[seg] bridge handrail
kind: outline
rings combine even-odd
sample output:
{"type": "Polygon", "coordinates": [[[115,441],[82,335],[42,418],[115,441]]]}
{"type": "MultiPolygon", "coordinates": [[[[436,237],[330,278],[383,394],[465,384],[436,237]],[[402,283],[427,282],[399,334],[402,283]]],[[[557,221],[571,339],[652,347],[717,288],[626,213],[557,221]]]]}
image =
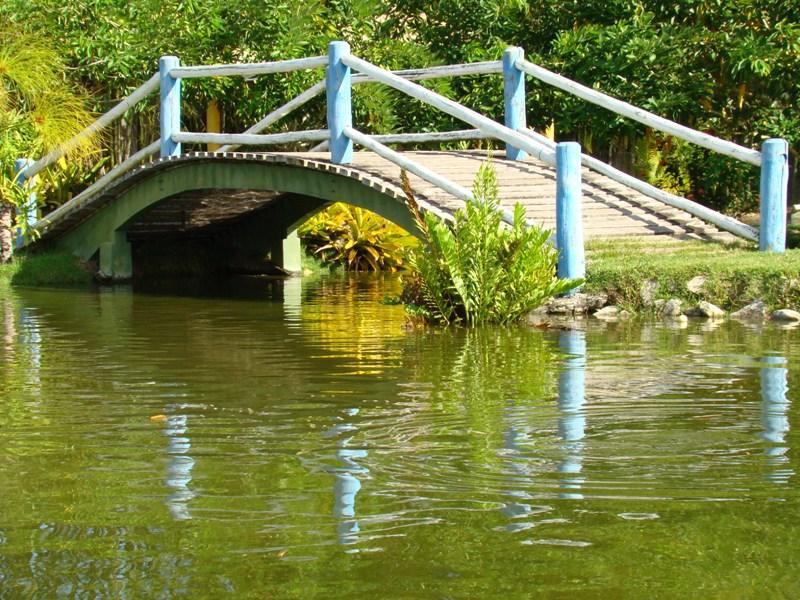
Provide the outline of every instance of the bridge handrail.
{"type": "Polygon", "coordinates": [[[632,119],[652,128],[675,136],[679,138],[724,155],[758,166],[762,163],[760,152],[740,145],[690,128],[583,85],[528,61],[524,58],[516,61],[517,68],[537,79],[564,91],[621,115],[632,119]]]}
{"type": "Polygon", "coordinates": [[[207,65],[185,66],[176,67],[169,70],[169,77],[179,79],[206,77],[235,76],[248,77],[258,75],[287,72],[324,67],[328,65],[328,56],[317,56],[304,58],[254,63],[238,63],[207,65]]]}
{"type": "MultiPolygon", "coordinates": [[[[616,168],[598,159],[581,152],[581,164],[615,181],[668,205],[679,209],[711,223],[724,230],[751,241],[758,241],[759,237],[758,230],[728,216],[712,210],[700,204],[674,194],[667,192],[616,168]]],[[[530,137],[555,149],[556,143],[548,138],[533,131],[527,130],[523,132],[530,137]]]]}
{"type": "Polygon", "coordinates": [[[552,150],[514,130],[513,130],[454,101],[413,82],[409,81],[360,58],[350,55],[344,55],[341,60],[347,66],[371,77],[376,81],[390,86],[428,104],[477,128],[496,138],[523,149],[549,165],[555,165],[555,154],[552,150]]]}
{"type": "Polygon", "coordinates": [[[270,134],[238,134],[216,133],[186,132],[177,133],[172,135],[173,141],[180,143],[215,144],[250,145],[266,145],[301,142],[306,141],[317,142],[328,138],[330,132],[326,129],[309,130],[270,134]]]}
{"type": "Polygon", "coordinates": [[[122,175],[129,171],[148,157],[158,152],[160,147],[160,138],[135,153],[111,169],[90,186],[64,204],[58,207],[37,221],[34,226],[40,233],[46,230],[50,223],[73,210],[76,206],[80,206],[83,199],[91,197],[96,192],[100,190],[122,175]]]}
{"type": "Polygon", "coordinates": [[[106,127],[132,107],[159,88],[159,76],[157,72],[143,84],[105,113],[89,126],[65,143],[33,163],[21,173],[26,180],[31,178],[58,160],[83,140],[106,127]]]}

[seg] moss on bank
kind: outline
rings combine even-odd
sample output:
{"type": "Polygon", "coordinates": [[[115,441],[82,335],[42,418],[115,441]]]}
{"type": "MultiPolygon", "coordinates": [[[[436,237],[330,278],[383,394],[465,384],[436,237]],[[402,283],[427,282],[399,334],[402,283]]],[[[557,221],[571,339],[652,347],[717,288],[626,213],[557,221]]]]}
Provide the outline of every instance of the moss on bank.
{"type": "Polygon", "coordinates": [[[690,303],[706,300],[728,311],[735,310],[760,299],[773,308],[800,308],[800,250],[789,250],[782,254],[762,253],[743,245],[730,246],[700,242],[604,240],[587,244],[587,279],[585,291],[589,293],[608,292],[610,302],[636,312],[647,308],[643,292],[647,282],[653,282],[650,294],[652,299],[678,298],[690,303]],[[698,276],[706,278],[699,292],[692,292],[687,287],[687,283],[698,276]]]}
{"type": "Polygon", "coordinates": [[[93,280],[93,276],[85,266],[72,256],[64,254],[43,253],[30,255],[16,255],[11,263],[0,265],[0,285],[27,286],[33,287],[42,286],[82,286],[89,285],[93,280]]]}

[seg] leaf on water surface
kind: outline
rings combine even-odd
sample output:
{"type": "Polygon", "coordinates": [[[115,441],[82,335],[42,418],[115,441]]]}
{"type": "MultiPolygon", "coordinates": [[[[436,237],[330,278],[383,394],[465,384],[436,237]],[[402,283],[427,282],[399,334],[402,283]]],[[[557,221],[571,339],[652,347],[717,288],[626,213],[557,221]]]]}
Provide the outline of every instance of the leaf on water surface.
{"type": "Polygon", "coordinates": [[[159,414],[157,415],[153,415],[149,417],[149,421],[153,423],[157,423],[164,422],[169,418],[165,415],[163,414],[159,414]]]}

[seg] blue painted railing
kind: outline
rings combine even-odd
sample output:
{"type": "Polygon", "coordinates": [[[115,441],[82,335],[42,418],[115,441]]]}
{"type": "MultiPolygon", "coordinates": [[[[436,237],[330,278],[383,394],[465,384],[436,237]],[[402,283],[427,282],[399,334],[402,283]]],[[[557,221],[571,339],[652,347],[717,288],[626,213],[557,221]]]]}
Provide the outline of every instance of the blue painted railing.
{"type": "MultiPolygon", "coordinates": [[[[471,192],[388,148],[385,143],[430,142],[460,139],[493,138],[505,142],[507,158],[520,161],[529,155],[557,168],[557,242],[562,256],[558,274],[567,277],[583,277],[583,254],[580,209],[581,164],[667,204],[686,211],[740,237],[760,242],[759,249],[780,252],[785,247],[788,174],[788,143],[784,140],[766,140],[762,153],[685,127],[572,81],[525,60],[522,48],[508,48],[500,61],[496,61],[389,72],[352,55],[347,42],[331,42],[327,56],[249,64],[181,66],[177,57],[165,56],[159,62],[159,72],[79,136],[90,135],[124,113],[132,105],[160,88],[160,138],[110,171],[81,195],[93,193],[155,152],[166,158],[181,155],[182,143],[221,144],[220,152],[242,145],[264,145],[303,141],[327,143],[333,163],[346,164],[352,160],[354,144],[363,146],[462,199],[469,199],[471,192]],[[526,128],[525,79],[527,75],[651,127],[761,168],[761,227],[759,231],[684,198],[669,194],[580,152],[576,143],[557,144],[526,128]],[[326,67],[326,78],[277,109],[242,134],[180,132],[180,90],[183,77],[246,76],[326,67]],[[474,129],[455,132],[369,136],[353,128],[351,104],[352,85],[369,81],[381,82],[433,106],[471,125],[474,129]],[[503,73],[505,118],[503,125],[417,84],[415,80],[483,73],[503,73]],[[259,133],[324,91],[327,97],[327,129],[276,134],[259,133]]],[[[61,148],[22,170],[21,178],[30,178],[67,152],[61,148]]],[[[53,221],[63,209],[58,209],[41,221],[53,221]]]]}

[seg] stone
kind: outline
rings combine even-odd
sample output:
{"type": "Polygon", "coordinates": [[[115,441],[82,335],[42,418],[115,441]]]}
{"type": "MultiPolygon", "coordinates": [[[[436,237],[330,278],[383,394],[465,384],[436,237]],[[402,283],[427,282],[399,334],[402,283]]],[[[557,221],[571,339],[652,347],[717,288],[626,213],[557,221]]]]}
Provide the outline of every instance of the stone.
{"type": "Polygon", "coordinates": [[[780,309],[773,312],[771,318],[776,321],[795,322],[800,322],[800,312],[790,309],[780,309]]]}
{"type": "Polygon", "coordinates": [[[671,299],[665,302],[660,311],[661,316],[666,317],[677,317],[682,315],[681,301],[678,299],[671,299]]]}
{"type": "Polygon", "coordinates": [[[628,310],[623,310],[616,306],[612,305],[603,308],[595,312],[593,315],[596,318],[604,320],[611,320],[626,319],[632,315],[628,310]]]}
{"type": "Polygon", "coordinates": [[[768,314],[768,309],[763,301],[757,300],[759,301],[754,302],[731,314],[731,318],[739,320],[765,320],[768,314]]]}
{"type": "Polygon", "coordinates": [[[658,299],[656,300],[655,300],[653,305],[656,311],[656,312],[660,314],[666,302],[666,301],[662,299],[658,299]]]}
{"type": "Polygon", "coordinates": [[[648,307],[653,305],[656,293],[659,287],[659,282],[655,280],[646,280],[642,285],[640,292],[640,296],[643,306],[648,307]]]}
{"type": "Polygon", "coordinates": [[[692,293],[696,294],[700,294],[702,291],[706,281],[706,277],[702,275],[698,275],[689,280],[686,285],[687,290],[692,293]]]}
{"type": "Polygon", "coordinates": [[[709,302],[705,301],[700,301],[696,308],[700,314],[699,316],[712,319],[719,319],[724,317],[726,313],[723,309],[709,302]]]}
{"type": "Polygon", "coordinates": [[[665,326],[670,329],[685,329],[688,325],[689,320],[688,317],[682,314],[668,317],[664,319],[665,326]]]}
{"type": "Polygon", "coordinates": [[[549,314],[581,314],[593,311],[603,307],[607,303],[608,297],[606,294],[591,294],[577,293],[572,296],[554,298],[548,302],[546,309],[549,314]]]}

